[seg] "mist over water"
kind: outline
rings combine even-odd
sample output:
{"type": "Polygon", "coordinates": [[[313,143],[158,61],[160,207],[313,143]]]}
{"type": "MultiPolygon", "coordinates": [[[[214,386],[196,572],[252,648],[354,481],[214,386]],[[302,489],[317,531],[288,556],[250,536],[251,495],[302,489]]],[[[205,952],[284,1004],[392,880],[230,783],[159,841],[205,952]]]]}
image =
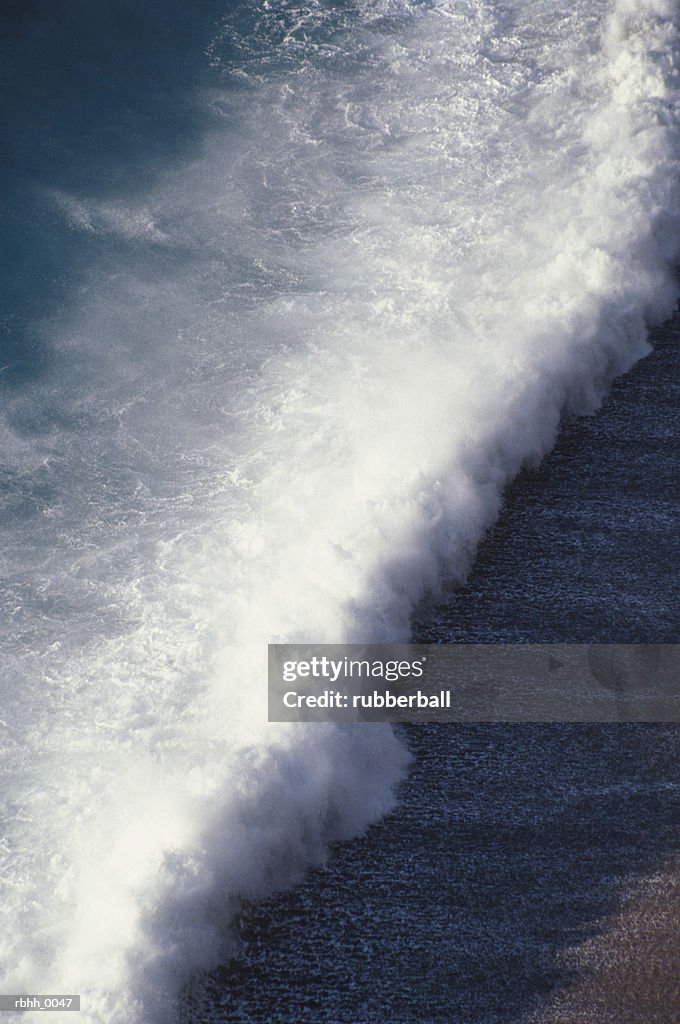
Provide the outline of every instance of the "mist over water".
{"type": "Polygon", "coordinates": [[[670,314],[677,295],[670,269],[678,256],[676,4],[661,0],[573,3],[418,0],[302,4],[265,0],[261,3],[181,5],[69,4],[58,14],[40,2],[11,19],[8,114],[16,145],[9,171],[1,419],[4,536],[1,605],[5,837],[3,991],[81,992],[86,1022],[168,1021],[175,994],[192,971],[230,955],[229,920],[239,901],[291,883],[337,839],[355,834],[390,808],[408,757],[387,728],[267,725],[264,679],[267,641],[387,641],[407,639],[413,604],[444,577],[462,578],[512,476],[551,448],[563,411],[594,409],[611,380],[647,351],[645,326],[670,314]]]}

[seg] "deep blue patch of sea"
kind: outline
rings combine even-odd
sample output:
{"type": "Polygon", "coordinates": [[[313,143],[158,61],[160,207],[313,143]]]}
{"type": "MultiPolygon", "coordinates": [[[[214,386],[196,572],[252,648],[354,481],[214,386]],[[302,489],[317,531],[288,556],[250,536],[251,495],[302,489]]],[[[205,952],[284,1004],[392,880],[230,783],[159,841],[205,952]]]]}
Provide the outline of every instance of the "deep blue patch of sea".
{"type": "MultiPolygon", "coordinates": [[[[198,980],[188,991],[184,1020],[280,1024],[319,1021],[349,1024],[514,1024],[570,979],[559,959],[564,950],[595,934],[633,878],[653,871],[680,843],[680,729],[673,725],[449,725],[407,726],[402,735],[416,757],[397,810],[360,839],[337,846],[329,863],[296,889],[244,910],[240,920],[241,954],[228,965],[198,980]]],[[[677,531],[680,363],[680,316],[654,333],[655,351],[618,382],[597,414],[566,424],[556,448],[537,472],[524,474],[511,489],[502,515],[483,543],[470,581],[439,604],[421,608],[414,622],[414,639],[430,642],[678,642],[678,610],[675,568],[680,560],[680,538],[677,531]]]]}
{"type": "Polygon", "coordinates": [[[110,239],[66,229],[50,196],[61,191],[104,199],[110,196],[129,198],[149,187],[166,169],[196,152],[207,126],[204,106],[196,101],[193,86],[205,63],[204,50],[225,7],[220,0],[204,0],[189,7],[178,0],[149,0],[141,5],[128,0],[94,5],[83,0],[67,0],[56,5],[49,0],[7,0],[0,11],[0,59],[2,63],[2,90],[0,96],[0,128],[4,142],[0,176],[3,203],[0,212],[0,334],[1,386],[18,388],[49,370],[50,352],[34,327],[62,305],[80,283],[84,271],[95,259],[113,264],[121,257],[110,239]]]}

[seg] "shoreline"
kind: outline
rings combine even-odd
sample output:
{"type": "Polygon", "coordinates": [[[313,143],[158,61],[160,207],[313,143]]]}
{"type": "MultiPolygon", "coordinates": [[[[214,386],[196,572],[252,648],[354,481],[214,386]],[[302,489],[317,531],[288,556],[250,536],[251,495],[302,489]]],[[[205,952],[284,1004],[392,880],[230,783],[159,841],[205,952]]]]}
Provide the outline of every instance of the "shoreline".
{"type": "Polygon", "coordinates": [[[602,932],[565,952],[564,969],[574,975],[574,981],[555,995],[544,1009],[528,1020],[526,1024],[592,1024],[593,1020],[600,1024],[676,1024],[680,1016],[680,986],[677,979],[678,936],[680,932],[680,857],[676,856],[660,870],[638,880],[623,894],[620,910],[602,923],[602,932]]]}
{"type": "Polygon", "coordinates": [[[412,642],[457,642],[670,643],[678,641],[678,611],[670,565],[680,563],[680,539],[676,527],[677,503],[677,453],[680,448],[680,427],[676,411],[680,404],[680,310],[649,334],[654,350],[615,382],[596,413],[564,423],[554,447],[537,470],[522,472],[508,488],[500,514],[477,549],[472,571],[463,586],[449,586],[441,598],[423,603],[414,615],[412,642]]]}
{"type": "MultiPolygon", "coordinates": [[[[444,1024],[519,1024],[530,1018],[536,1024],[590,1024],[587,949],[607,950],[625,928],[632,896],[677,855],[680,828],[680,730],[676,725],[406,726],[402,732],[416,757],[395,811],[359,838],[335,847],[327,867],[313,870],[299,887],[243,909],[239,921],[241,956],[189,986],[184,1021],[193,1024],[226,1019],[258,1024],[312,1022],[336,1024],[444,1024]]],[[[598,413],[566,425],[554,449],[536,473],[524,473],[510,489],[500,517],[483,542],[468,582],[437,605],[422,606],[414,624],[414,640],[634,642],[675,640],[670,565],[680,550],[668,516],[680,431],[675,414],[680,358],[679,314],[651,335],[658,348],[616,383],[598,413]]],[[[649,1017],[637,1018],[631,1001],[624,1006],[629,1024],[653,1024],[649,1017]]],[[[671,987],[675,964],[666,958],[658,967],[671,987]]],[[[610,1009],[621,1020],[621,1004],[612,992],[610,1009]]],[[[646,920],[653,924],[654,904],[649,904],[646,920]]]]}

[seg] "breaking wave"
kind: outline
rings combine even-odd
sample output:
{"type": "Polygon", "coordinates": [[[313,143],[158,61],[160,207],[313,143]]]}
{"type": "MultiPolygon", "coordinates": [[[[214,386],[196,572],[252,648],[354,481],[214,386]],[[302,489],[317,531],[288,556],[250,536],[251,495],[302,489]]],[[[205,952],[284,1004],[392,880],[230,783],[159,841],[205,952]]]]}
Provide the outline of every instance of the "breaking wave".
{"type": "MultiPolygon", "coordinates": [[[[67,5],[68,18],[36,3],[13,45],[43,59],[65,41],[88,50],[96,88],[82,107],[77,79],[48,116],[64,115],[55,170],[46,165],[14,219],[32,236],[45,265],[69,261],[41,315],[27,317],[35,361],[22,375],[10,361],[0,422],[4,467],[6,585],[2,596],[5,840],[3,879],[5,992],[81,992],[84,1022],[171,1021],[175,997],[191,972],[218,963],[233,951],[228,924],[239,902],[290,884],[325,857],[329,842],[355,834],[389,810],[408,757],[388,727],[266,724],[265,673],[267,641],[359,642],[407,640],[413,605],[446,578],[462,579],[513,475],[549,451],[565,411],[592,411],[613,379],[647,352],[646,326],[672,312],[678,294],[671,270],[678,254],[677,5],[666,0],[577,0],[567,8],[539,0],[348,0],[340,4],[265,0],[232,5],[200,44],[174,5],[156,44],[127,43],[128,71],[96,62],[114,32],[132,39],[135,4],[67,5]],[[176,124],[185,146],[176,152],[153,136],[156,124],[176,124]],[[92,139],[105,140],[107,124],[118,134],[106,164],[92,139]],[[66,125],[76,109],[86,125],[75,143],[66,125]],[[101,84],[109,78],[124,90],[117,108],[101,84]],[[196,47],[188,66],[180,38],[196,47]]],[[[26,153],[36,154],[29,127],[14,126],[26,153]]]]}

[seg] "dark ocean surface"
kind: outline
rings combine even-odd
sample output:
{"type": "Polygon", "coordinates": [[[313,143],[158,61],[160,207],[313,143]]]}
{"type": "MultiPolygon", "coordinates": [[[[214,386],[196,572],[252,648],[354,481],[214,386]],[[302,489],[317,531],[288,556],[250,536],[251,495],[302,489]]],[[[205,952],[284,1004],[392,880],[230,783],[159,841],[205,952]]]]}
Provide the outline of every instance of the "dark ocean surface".
{"type": "MultiPolygon", "coordinates": [[[[680,729],[670,725],[454,725],[407,726],[401,732],[415,759],[396,811],[358,840],[336,846],[327,867],[313,871],[304,885],[244,910],[240,918],[241,954],[224,968],[199,979],[189,988],[183,1020],[190,1024],[212,1021],[272,1024],[314,1021],[354,1024],[515,1024],[579,978],[564,954],[607,929],[604,923],[639,879],[654,873],[680,845],[680,729]]],[[[597,414],[566,423],[555,449],[536,472],[523,474],[510,489],[501,517],[482,544],[470,580],[440,603],[421,607],[414,624],[415,641],[677,643],[680,540],[677,529],[679,424],[680,315],[653,333],[654,352],[617,383],[597,414]]],[[[680,1016],[680,1000],[673,1005],[666,1001],[654,1010],[624,999],[625,1024],[669,1024],[680,1016]]],[[[660,980],[674,975],[675,965],[665,960],[654,966],[660,980]]],[[[578,1020],[602,1020],[608,992],[603,987],[599,1010],[578,1020]]]]}

